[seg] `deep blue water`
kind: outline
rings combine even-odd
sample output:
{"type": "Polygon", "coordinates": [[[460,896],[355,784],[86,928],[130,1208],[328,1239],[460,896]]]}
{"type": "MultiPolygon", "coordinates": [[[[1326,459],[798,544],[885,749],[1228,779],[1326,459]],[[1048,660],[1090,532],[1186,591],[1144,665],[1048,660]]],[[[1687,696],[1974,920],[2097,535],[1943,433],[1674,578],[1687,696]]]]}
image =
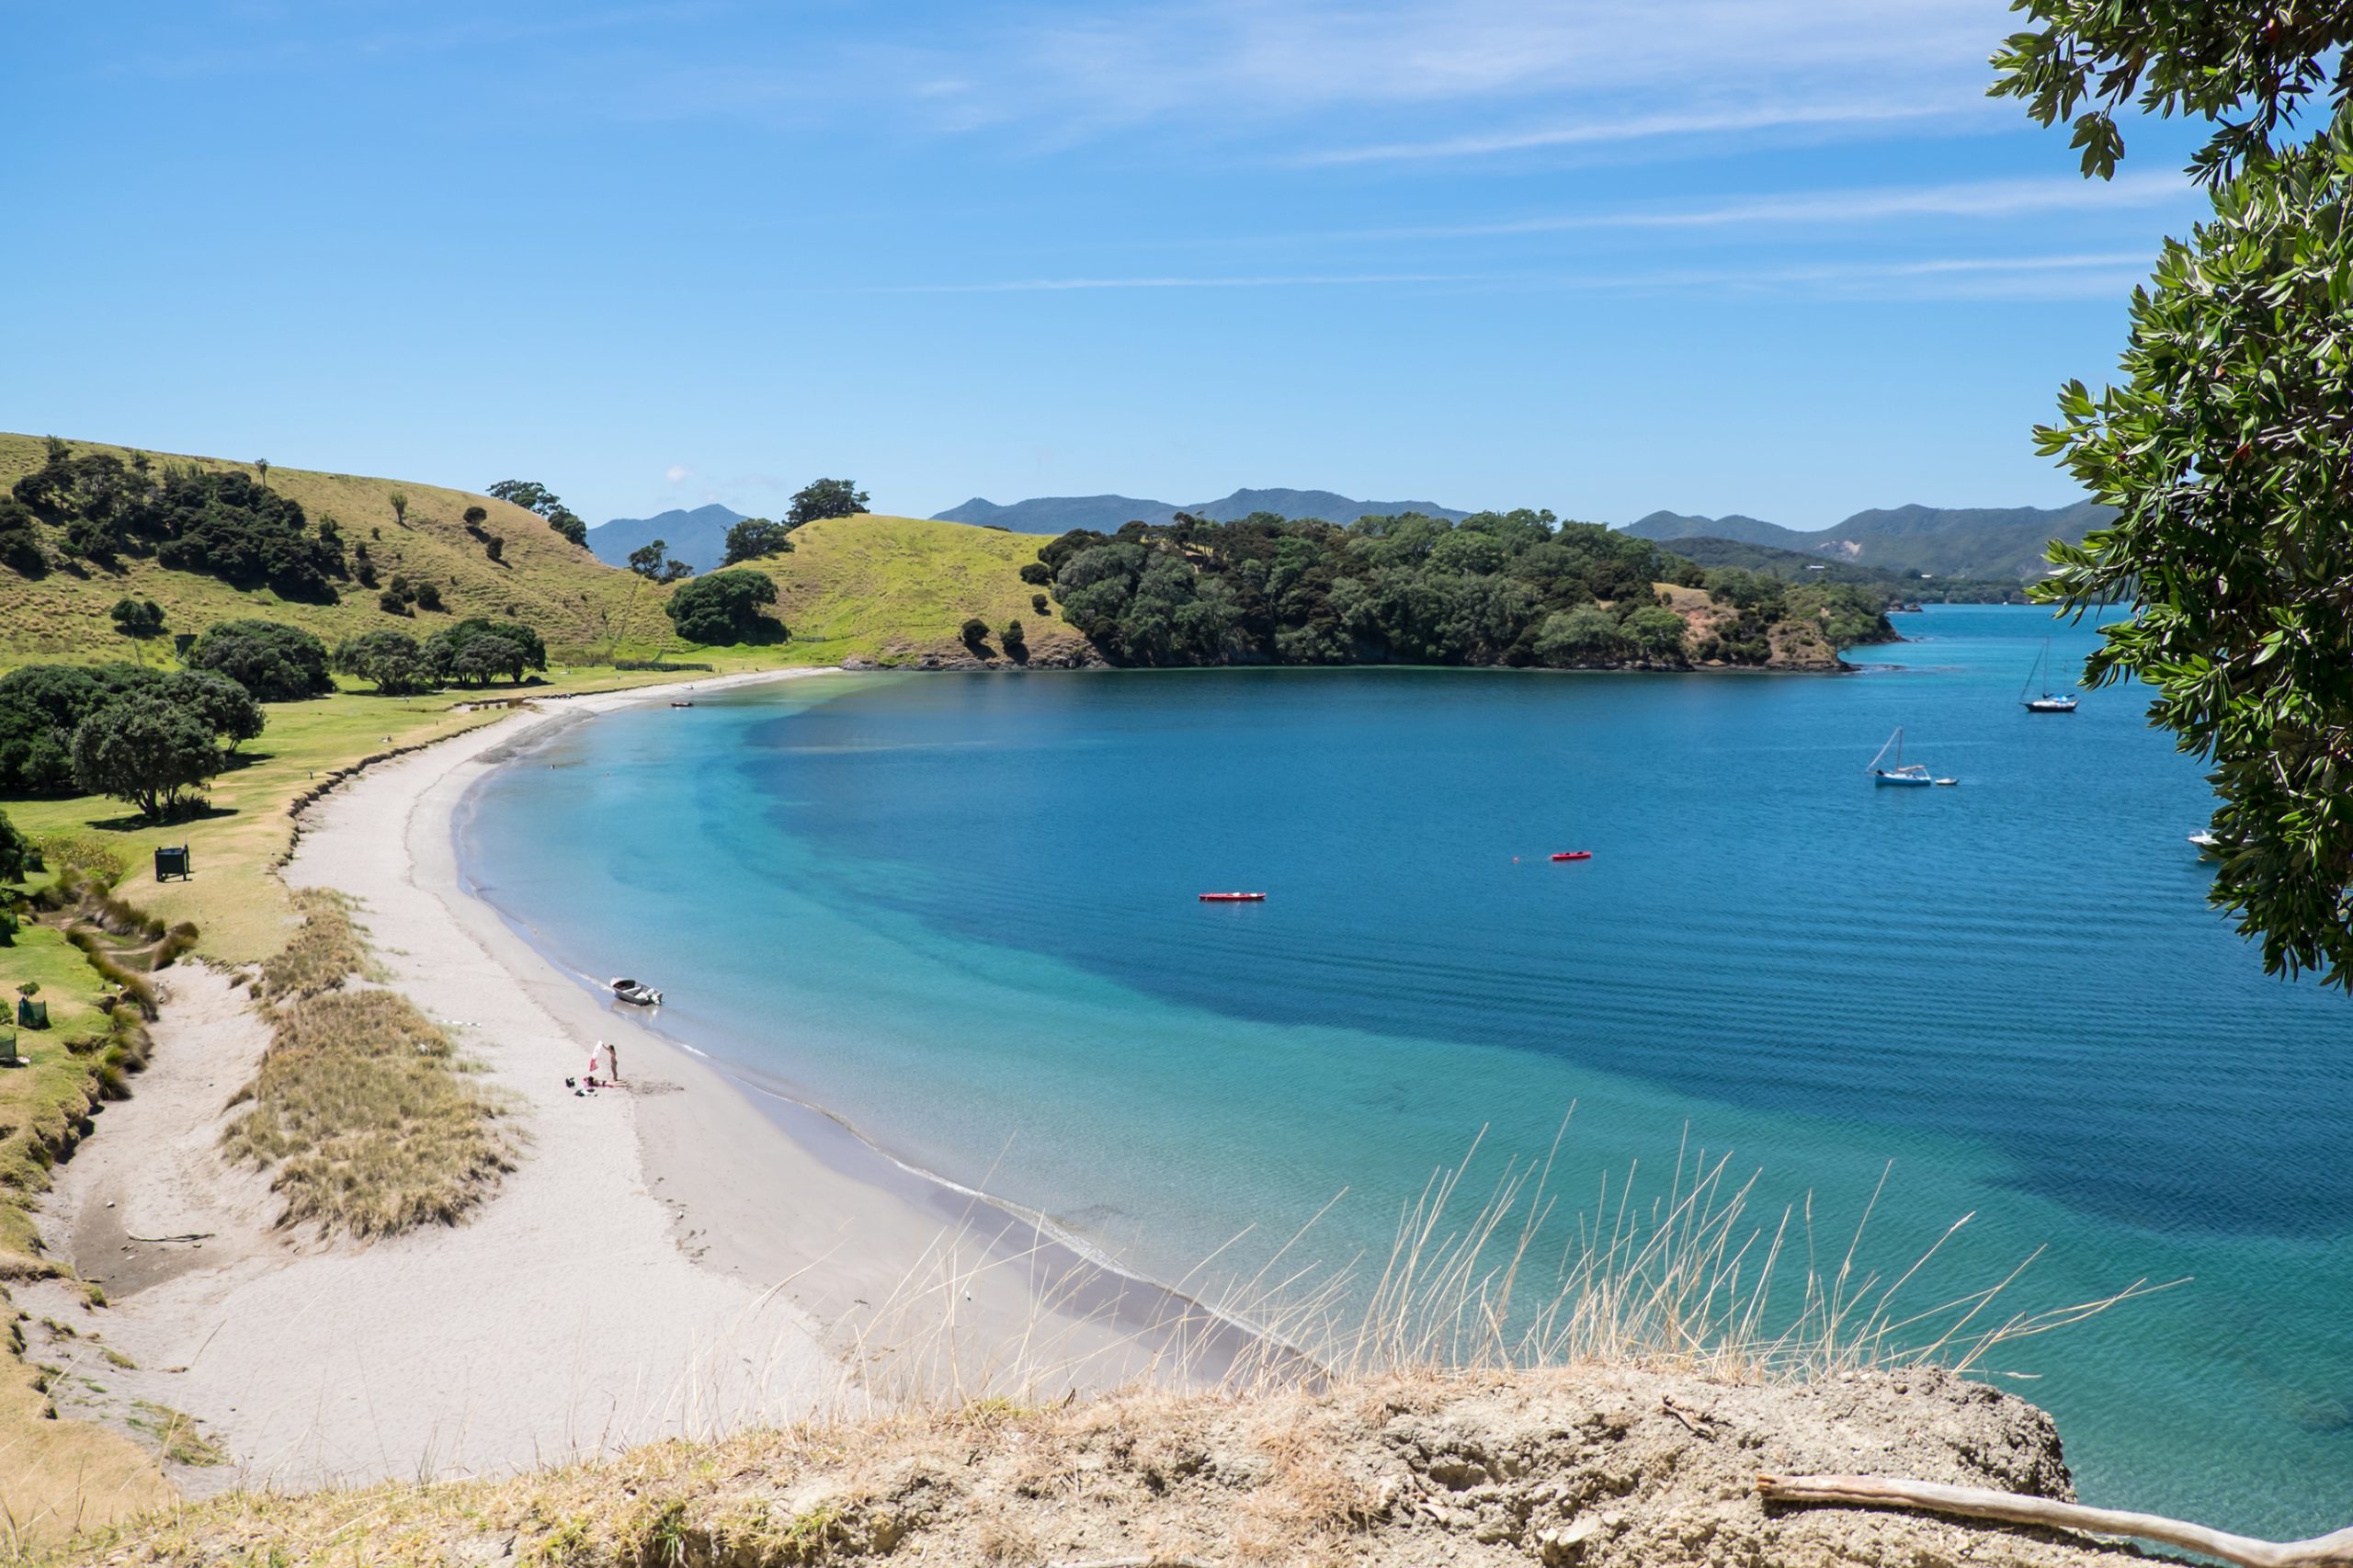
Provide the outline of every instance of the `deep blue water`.
{"type": "Polygon", "coordinates": [[[1912,642],[1856,654],[1894,667],[1855,676],[1608,676],[1483,671],[1256,671],[834,677],[600,718],[491,778],[462,832],[468,865],[493,901],[581,971],[650,973],[670,991],[663,1027],[840,1112],[900,1155],[1045,1211],[1124,1260],[1167,1278],[1252,1225],[1230,1260],[1259,1256],[1345,1187],[1349,1196],[1311,1235],[1316,1256],[1385,1253],[1400,1203],[1482,1132],[1495,1154],[1542,1154],[1567,1107],[1577,1107],[1559,1168],[1575,1203],[1632,1162],[1664,1172],[1684,1137],[1761,1171],[1760,1215],[1813,1194],[1823,1247],[1840,1247],[1886,1170],[1864,1251],[1898,1269],[1966,1212],[1915,1304],[1986,1283],[2048,1244],[2001,1311],[2052,1307],[2145,1279],[2191,1282],[1995,1358],[2059,1417],[2085,1496],[2272,1532],[2340,1524],[2353,1463],[2353,1003],[2262,976],[2255,952],[2202,903],[2205,876],[2185,839],[2210,809],[2199,765],[2146,727],[2137,689],[2090,692],[2075,716],[2028,717],[2015,699],[2047,632],[2070,669],[2095,638],[2027,609],[1949,608],[1903,619],[1912,642]],[[1874,790],[1862,769],[1899,722],[1911,757],[1963,780],[1955,790],[1874,790]],[[1265,888],[1263,905],[1199,905],[1199,890],[1265,888]]]}

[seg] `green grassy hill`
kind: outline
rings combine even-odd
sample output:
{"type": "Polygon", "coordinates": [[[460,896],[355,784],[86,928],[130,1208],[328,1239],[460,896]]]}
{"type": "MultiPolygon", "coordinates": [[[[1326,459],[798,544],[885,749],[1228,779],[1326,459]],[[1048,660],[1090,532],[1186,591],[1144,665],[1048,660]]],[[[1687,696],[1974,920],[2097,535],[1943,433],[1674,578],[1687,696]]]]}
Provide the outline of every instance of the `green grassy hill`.
{"type": "MultiPolygon", "coordinates": [[[[267,588],[240,589],[210,575],[165,569],[152,559],[126,552],[115,570],[58,560],[39,577],[0,566],[0,667],[37,662],[168,657],[168,638],[136,644],[115,629],[108,611],[122,597],[153,600],[165,608],[166,632],[197,632],[220,620],[256,616],[301,625],[332,643],[387,626],[422,636],[467,615],[521,619],[540,631],[555,665],[605,664],[618,658],[705,656],[678,642],[662,608],[673,591],[602,562],[528,511],[475,493],[415,482],[325,473],[272,465],[268,487],[301,505],[313,524],[333,517],[349,548],[364,542],[381,583],[398,574],[439,585],[446,608],[401,618],[379,608],[375,591],[347,582],[336,604],[290,601],[267,588]],[[490,514],[482,529],[505,540],[498,562],[461,518],[475,505],[490,514]],[[395,492],[408,497],[404,518],[391,504],[395,492]]],[[[794,552],[756,564],[777,578],[791,642],[710,653],[710,661],[729,668],[832,663],[853,657],[888,665],[967,657],[958,629],[970,615],[983,618],[995,633],[1012,618],[1023,620],[1034,659],[1043,663],[1077,649],[1080,641],[1052,615],[1038,616],[1017,570],[1035,556],[1038,540],[961,524],[878,517],[831,519],[796,532],[794,552]]],[[[44,438],[0,433],[0,494],[43,462],[44,438]]],[[[152,452],[149,460],[217,472],[253,465],[152,452]]],[[[74,440],[74,451],[106,451],[129,460],[132,449],[74,440]]]]}
{"type": "MultiPolygon", "coordinates": [[[[108,608],[122,597],[153,599],[165,609],[167,631],[197,632],[215,621],[254,615],[302,626],[332,643],[358,632],[391,625],[423,636],[450,619],[475,615],[520,619],[538,629],[557,658],[580,659],[615,641],[647,642],[668,631],[657,592],[570,543],[532,513],[476,494],[419,483],[332,474],[273,466],[267,476],[270,488],[301,505],[313,523],[334,517],[348,544],[365,543],[383,582],[398,574],[440,585],[446,614],[419,613],[412,622],[381,610],[373,592],[351,583],[334,605],[287,601],[267,589],[241,590],[209,575],[164,569],[151,560],[125,554],[117,572],[85,565],[55,567],[38,579],[0,568],[0,664],[130,656],[131,645],[108,619],[108,608]],[[483,542],[466,532],[461,514],[474,505],[490,512],[483,529],[505,539],[504,562],[490,561],[483,542]],[[390,497],[397,491],[408,496],[405,522],[396,517],[390,497]]],[[[41,465],[45,446],[40,437],[0,434],[0,492],[41,465]]],[[[213,471],[251,467],[210,459],[151,453],[149,458],[213,471]]],[[[131,449],[75,441],[74,451],[101,450],[129,459],[131,449]]]]}
{"type": "Polygon", "coordinates": [[[780,589],[778,609],[792,631],[794,662],[836,663],[855,657],[891,665],[965,655],[957,630],[967,618],[977,616],[992,628],[987,648],[999,652],[997,632],[1012,619],[1023,623],[1032,663],[1061,663],[1083,650],[1085,641],[1052,611],[1040,615],[1032,605],[1039,589],[1019,580],[1019,568],[1038,558],[1039,537],[949,522],[880,516],[864,516],[812,522],[792,533],[793,551],[751,564],[775,577],[780,589]]]}

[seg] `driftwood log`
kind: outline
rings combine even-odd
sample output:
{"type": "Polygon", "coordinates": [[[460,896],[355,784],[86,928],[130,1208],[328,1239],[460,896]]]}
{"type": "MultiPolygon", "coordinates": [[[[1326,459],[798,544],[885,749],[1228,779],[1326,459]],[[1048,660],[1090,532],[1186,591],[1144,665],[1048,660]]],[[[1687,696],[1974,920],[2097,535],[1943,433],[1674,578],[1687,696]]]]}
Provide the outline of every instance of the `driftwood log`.
{"type": "Polygon", "coordinates": [[[1847,1475],[1760,1476],[1756,1485],[1766,1502],[1916,1508],[1955,1516],[2155,1541],[2249,1568],[2353,1568],[2353,1526],[2307,1541],[2274,1542],[2234,1535],[2197,1524],[2148,1514],[2099,1508],[1988,1490],[1910,1480],[1847,1475]]]}

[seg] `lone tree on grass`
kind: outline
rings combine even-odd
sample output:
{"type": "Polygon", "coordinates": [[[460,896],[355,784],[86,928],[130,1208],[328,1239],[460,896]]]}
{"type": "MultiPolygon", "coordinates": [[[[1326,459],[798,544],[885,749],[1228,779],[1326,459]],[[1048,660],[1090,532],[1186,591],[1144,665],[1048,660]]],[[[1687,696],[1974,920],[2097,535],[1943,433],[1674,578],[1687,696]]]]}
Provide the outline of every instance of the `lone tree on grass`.
{"type": "Polygon", "coordinates": [[[975,615],[964,620],[960,630],[961,637],[965,645],[977,651],[983,647],[988,636],[989,629],[985,621],[975,615]]]}
{"type": "Polygon", "coordinates": [[[405,514],[411,500],[404,491],[396,489],[388,493],[387,498],[395,515],[396,523],[405,527],[405,514]]]}
{"type": "Polygon", "coordinates": [[[680,587],[665,607],[679,637],[690,642],[710,645],[782,642],[790,632],[780,622],[761,613],[763,608],[778,602],[776,582],[761,572],[727,569],[697,578],[680,587]]]}
{"type": "Polygon", "coordinates": [[[746,517],[731,526],[725,537],[723,566],[791,551],[794,547],[790,539],[790,528],[762,517],[746,517]]]}
{"type": "Polygon", "coordinates": [[[195,713],[158,693],[138,692],[109,702],[84,720],[74,732],[72,746],[74,780],[82,790],[128,801],[151,820],[168,820],[199,801],[210,779],[224,768],[225,759],[210,727],[195,713]]]}
{"type": "Polygon", "coordinates": [[[2109,178],[2124,150],[2115,111],[2204,117],[2215,129],[2188,168],[2211,194],[2211,215],[2185,240],[2166,240],[2152,281],[2134,292],[2121,382],[2095,394],[2077,381],[2060,391],[2058,422],[2037,430],[2038,445],[2119,515],[2075,546],[2054,541],[2047,553],[2058,570],[2031,590],[2035,601],[2106,620],[2085,676],[2095,687],[2134,676],[2154,693],[2149,718],[2212,765],[2220,854],[2209,899],[2260,941],[2266,971],[2290,976],[2312,968],[2330,985],[2353,990],[2353,517],[2344,481],[2347,410],[2353,407],[2353,360],[2346,354],[2346,278],[2353,274],[2352,17],[2344,6],[2109,6],[2091,0],[2022,0],[2037,28],[2012,35],[1995,57],[1996,95],[2018,98],[2042,125],[2070,119],[2085,175],[2109,178]],[[2102,614],[2119,599],[2133,607],[2127,619],[2102,614]],[[2299,114],[2320,130],[2297,141],[2299,114]]]}
{"type": "Polygon", "coordinates": [[[870,497],[848,480],[819,479],[792,496],[787,520],[790,528],[796,528],[810,522],[826,518],[857,515],[866,511],[870,497]]]}
{"type": "Polygon", "coordinates": [[[404,632],[388,629],[364,633],[339,644],[334,654],[335,670],[369,681],[381,696],[409,695],[429,690],[438,683],[417,641],[404,632]]]}

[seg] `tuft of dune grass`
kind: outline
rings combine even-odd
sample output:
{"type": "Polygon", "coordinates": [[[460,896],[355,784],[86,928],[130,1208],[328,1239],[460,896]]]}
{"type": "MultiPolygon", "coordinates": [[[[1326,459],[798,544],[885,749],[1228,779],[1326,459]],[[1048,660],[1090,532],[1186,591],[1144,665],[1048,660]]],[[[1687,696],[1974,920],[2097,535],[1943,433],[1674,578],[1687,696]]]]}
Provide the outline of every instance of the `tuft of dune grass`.
{"type": "Polygon", "coordinates": [[[301,922],[281,950],[262,962],[259,994],[271,1002],[341,987],[353,974],[365,974],[369,968],[363,938],[352,919],[350,900],[330,890],[313,888],[293,891],[290,900],[301,922]]]}
{"type": "Polygon", "coordinates": [[[266,1169],[285,1205],[280,1224],[315,1224],[325,1232],[373,1238],[427,1224],[457,1222],[490,1196],[514,1164],[514,1146],[495,1101],[466,1076],[446,1035],[397,992],[369,989],[331,992],[293,1001],[276,1012],[272,1043],[254,1078],[231,1103],[250,1107],[222,1134],[228,1156],[266,1169]]]}

